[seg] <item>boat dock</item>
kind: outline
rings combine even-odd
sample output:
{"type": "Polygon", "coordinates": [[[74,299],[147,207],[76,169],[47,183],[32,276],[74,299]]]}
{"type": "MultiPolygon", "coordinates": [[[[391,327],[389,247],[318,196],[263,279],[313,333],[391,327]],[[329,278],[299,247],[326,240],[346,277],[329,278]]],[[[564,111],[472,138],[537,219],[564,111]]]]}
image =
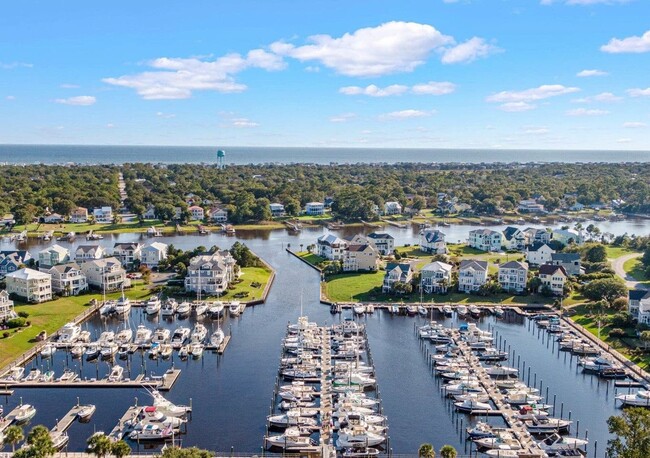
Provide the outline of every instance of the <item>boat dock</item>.
{"type": "Polygon", "coordinates": [[[71,408],[66,414],[51,430],[52,433],[62,433],[68,430],[74,422],[78,417],[79,412],[85,407],[78,404],[71,408]]]}
{"type": "Polygon", "coordinates": [[[111,431],[108,436],[112,441],[120,441],[131,428],[126,424],[138,416],[142,408],[136,405],[135,405],[128,408],[124,415],[120,418],[117,424],[111,431]]]}
{"type": "Polygon", "coordinates": [[[15,420],[15,418],[18,413],[19,408],[22,406],[22,401],[21,404],[13,409],[13,410],[3,417],[0,418],[0,433],[3,433],[15,420]]]}
{"type": "Polygon", "coordinates": [[[223,354],[231,339],[231,335],[226,335],[224,338],[223,342],[218,346],[210,345],[209,344],[205,346],[205,349],[208,350],[215,351],[219,354],[223,354]]]}
{"type": "Polygon", "coordinates": [[[69,381],[52,381],[48,382],[40,381],[29,381],[7,382],[7,386],[23,388],[69,388],[73,387],[78,388],[137,388],[144,387],[154,389],[161,391],[169,391],[176,382],[181,373],[181,369],[171,369],[161,376],[154,375],[147,377],[143,374],[138,375],[134,380],[129,379],[118,381],[110,381],[106,378],[102,379],[91,379],[85,380],[77,379],[69,381]]]}

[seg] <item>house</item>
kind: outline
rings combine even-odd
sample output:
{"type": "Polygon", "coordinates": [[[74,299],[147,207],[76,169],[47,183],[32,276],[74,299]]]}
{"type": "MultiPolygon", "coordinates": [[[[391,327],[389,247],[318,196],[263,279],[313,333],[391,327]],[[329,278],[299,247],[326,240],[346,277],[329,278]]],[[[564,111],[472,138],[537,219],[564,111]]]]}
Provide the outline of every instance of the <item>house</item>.
{"type": "Polygon", "coordinates": [[[77,207],[77,208],[73,210],[70,214],[70,218],[69,218],[71,223],[86,223],[88,220],[88,212],[87,208],[81,207],[77,207]]]}
{"type": "Polygon", "coordinates": [[[7,226],[11,226],[15,225],[16,222],[14,218],[14,214],[8,213],[7,214],[3,214],[0,218],[0,226],[6,227],[7,226]]]}
{"type": "Polygon", "coordinates": [[[561,266],[564,268],[568,275],[576,276],[581,274],[581,259],[579,253],[552,253],[550,264],[557,266],[561,266]]]}
{"type": "Polygon", "coordinates": [[[384,203],[384,214],[386,215],[390,215],[401,214],[402,212],[402,206],[398,203],[400,202],[393,201],[389,201],[384,203]]]}
{"type": "Polygon", "coordinates": [[[14,272],[18,270],[27,262],[32,258],[28,251],[24,250],[18,250],[16,251],[0,251],[0,278],[4,277],[7,273],[14,272]]]}
{"type": "Polygon", "coordinates": [[[461,260],[458,277],[458,288],[459,292],[471,293],[477,291],[487,282],[488,274],[488,265],[487,261],[480,261],[469,259],[461,260]]]}
{"type": "Polygon", "coordinates": [[[215,207],[211,209],[209,213],[209,217],[211,221],[219,223],[223,223],[227,222],[228,218],[228,212],[226,209],[219,207],[215,207]]]}
{"type": "Polygon", "coordinates": [[[117,258],[112,257],[88,261],[82,264],[80,268],[86,278],[88,286],[93,287],[102,291],[114,291],[131,285],[126,276],[126,272],[117,258]]]}
{"type": "Polygon", "coordinates": [[[203,202],[200,196],[194,195],[196,194],[190,192],[190,193],[186,194],[184,198],[184,199],[188,206],[197,205],[199,205],[203,203],[203,202]]]}
{"type": "Polygon", "coordinates": [[[502,233],[488,229],[477,229],[469,232],[468,246],[482,251],[491,252],[497,252],[501,251],[502,243],[502,233]]]}
{"type": "Polygon", "coordinates": [[[124,267],[128,267],[133,265],[135,261],[139,261],[141,258],[141,254],[143,245],[137,242],[131,242],[129,243],[115,243],[113,250],[113,256],[117,258],[121,262],[124,267]]]}
{"type": "Polygon", "coordinates": [[[382,286],[382,293],[392,292],[396,282],[405,283],[411,283],[414,271],[410,263],[388,263],[386,267],[385,273],[382,286]]]}
{"type": "Polygon", "coordinates": [[[355,245],[350,245],[345,249],[343,257],[342,270],[347,272],[352,271],[373,271],[377,270],[378,254],[376,250],[369,244],[353,244],[355,245]]]}
{"type": "Polygon", "coordinates": [[[102,207],[93,209],[93,215],[96,223],[104,224],[108,224],[113,222],[113,214],[111,206],[104,206],[102,207]]]}
{"type": "Polygon", "coordinates": [[[49,270],[50,267],[61,263],[67,263],[70,259],[70,254],[69,250],[57,244],[56,244],[39,252],[39,269],[43,270],[44,269],[49,270]]]}
{"type": "Polygon", "coordinates": [[[145,211],[142,215],[143,219],[147,220],[148,219],[157,219],[157,217],[154,205],[148,205],[145,211]]]}
{"type": "Polygon", "coordinates": [[[577,211],[575,212],[583,211],[585,207],[586,206],[578,202],[577,202],[568,208],[571,211],[577,211]]]}
{"type": "Polygon", "coordinates": [[[542,283],[540,287],[540,291],[546,286],[552,291],[553,295],[559,296],[563,295],[564,287],[568,277],[567,273],[562,266],[556,266],[548,264],[540,266],[538,275],[542,283]]]}
{"type": "Polygon", "coordinates": [[[541,229],[529,227],[523,231],[526,239],[526,245],[532,245],[535,243],[543,243],[548,244],[551,240],[551,232],[544,229],[541,229]]]}
{"type": "Polygon", "coordinates": [[[209,294],[223,294],[227,289],[229,285],[235,278],[235,268],[236,262],[232,256],[226,249],[212,254],[200,255],[192,258],[187,268],[187,275],[185,279],[185,287],[186,291],[200,291],[209,294]]]}
{"type": "Polygon", "coordinates": [[[4,290],[0,292],[0,323],[4,322],[17,317],[17,315],[14,310],[14,302],[9,299],[9,293],[4,290]]]}
{"type": "Polygon", "coordinates": [[[636,319],[639,323],[650,324],[650,290],[630,290],[628,294],[628,309],[632,317],[636,319]]]}
{"type": "Polygon", "coordinates": [[[392,254],[394,250],[394,237],[387,233],[373,232],[367,235],[367,239],[368,241],[378,253],[384,256],[392,254]]]}
{"type": "Polygon", "coordinates": [[[548,245],[544,243],[537,242],[526,248],[526,260],[529,265],[541,266],[550,262],[552,258],[551,257],[555,250],[551,249],[548,245]]]}
{"type": "Polygon", "coordinates": [[[101,259],[107,254],[105,249],[99,245],[79,245],[76,250],[74,260],[77,262],[85,262],[91,260],[101,259]]]}
{"type": "Polygon", "coordinates": [[[528,267],[523,263],[516,261],[511,261],[500,265],[498,271],[498,280],[501,288],[507,291],[519,293],[525,291],[527,284],[527,279],[528,267]]]}
{"type": "Polygon", "coordinates": [[[433,254],[447,254],[447,249],[445,239],[445,234],[438,230],[429,230],[428,229],[420,231],[419,243],[421,251],[433,254]]]}
{"type": "Polygon", "coordinates": [[[270,205],[270,209],[272,217],[282,217],[286,215],[285,209],[283,204],[279,203],[271,203],[270,205]]]}
{"type": "Polygon", "coordinates": [[[421,272],[420,286],[424,292],[428,294],[433,293],[446,293],[451,284],[452,265],[442,262],[436,261],[422,267],[421,272]]]}
{"type": "Polygon", "coordinates": [[[569,245],[573,243],[580,245],[584,244],[584,239],[578,231],[574,229],[560,229],[552,231],[552,239],[564,245],[569,245]]]}
{"type": "Polygon", "coordinates": [[[140,258],[141,264],[150,267],[157,267],[159,263],[167,258],[168,245],[160,242],[154,242],[150,244],[145,246],[141,249],[140,258]]]}
{"type": "Polygon", "coordinates": [[[544,213],[545,209],[543,205],[534,199],[527,199],[525,200],[521,200],[518,205],[518,211],[526,213],[544,213]]]}
{"type": "Polygon", "coordinates": [[[65,296],[75,296],[88,289],[87,279],[85,275],[81,270],[78,264],[74,263],[69,263],[65,264],[60,264],[52,267],[48,272],[51,276],[52,292],[65,296]]]}
{"type": "Polygon", "coordinates": [[[306,204],[305,209],[305,213],[306,215],[315,216],[323,215],[325,211],[325,206],[323,203],[319,202],[310,202],[306,204]]]}
{"type": "Polygon", "coordinates": [[[51,275],[50,274],[27,268],[24,268],[6,275],[6,290],[9,295],[14,294],[31,303],[41,303],[52,299],[51,275]]]}
{"type": "Polygon", "coordinates": [[[506,250],[513,251],[521,251],[525,248],[526,242],[526,238],[524,233],[517,227],[509,226],[503,232],[503,245],[506,250]]]}
{"type": "Polygon", "coordinates": [[[47,215],[46,215],[42,218],[44,223],[49,224],[56,224],[61,223],[64,221],[64,217],[61,215],[57,213],[51,213],[47,215]]]}
{"type": "Polygon", "coordinates": [[[203,208],[197,205],[193,205],[187,208],[190,215],[190,219],[194,221],[201,221],[205,218],[204,210],[203,208]]]}
{"type": "Polygon", "coordinates": [[[348,245],[346,241],[332,234],[325,234],[317,239],[317,254],[326,259],[335,261],[342,260],[344,256],[344,252],[348,245]]]}

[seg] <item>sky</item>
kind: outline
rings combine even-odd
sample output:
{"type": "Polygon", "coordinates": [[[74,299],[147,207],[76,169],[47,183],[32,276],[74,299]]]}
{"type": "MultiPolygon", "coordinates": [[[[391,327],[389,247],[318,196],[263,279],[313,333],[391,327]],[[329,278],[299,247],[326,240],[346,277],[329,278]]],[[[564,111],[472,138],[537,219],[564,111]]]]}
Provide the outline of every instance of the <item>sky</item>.
{"type": "Polygon", "coordinates": [[[650,0],[257,0],[128,1],[94,2],[71,0],[56,2],[25,0],[4,3],[0,24],[0,144],[52,144],[373,147],[583,149],[650,150],[650,0]]]}

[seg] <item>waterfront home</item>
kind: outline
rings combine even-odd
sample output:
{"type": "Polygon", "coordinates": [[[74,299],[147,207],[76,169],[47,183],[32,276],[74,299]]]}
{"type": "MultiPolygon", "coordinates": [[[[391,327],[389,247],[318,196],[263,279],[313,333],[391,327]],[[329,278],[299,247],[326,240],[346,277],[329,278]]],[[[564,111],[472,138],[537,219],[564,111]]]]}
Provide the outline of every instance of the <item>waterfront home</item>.
{"type": "Polygon", "coordinates": [[[121,262],[124,267],[129,267],[133,266],[134,262],[141,260],[141,254],[143,246],[140,242],[129,242],[127,243],[115,243],[113,249],[113,256],[117,258],[121,262]]]}
{"type": "Polygon", "coordinates": [[[16,222],[14,218],[14,214],[10,213],[6,213],[8,214],[3,214],[0,218],[0,226],[6,227],[15,225],[16,222]]]}
{"type": "Polygon", "coordinates": [[[578,202],[576,202],[568,208],[569,211],[573,211],[578,212],[583,211],[585,207],[586,206],[578,202]]]}
{"type": "Polygon", "coordinates": [[[196,195],[195,194],[190,192],[191,193],[186,194],[184,198],[185,201],[188,206],[197,205],[199,205],[203,203],[203,201],[201,197],[196,195]]]}
{"type": "Polygon", "coordinates": [[[67,263],[70,259],[70,253],[68,249],[56,244],[45,249],[40,251],[38,256],[39,265],[39,269],[44,270],[42,269],[48,270],[52,266],[62,263],[67,263]]]}
{"type": "Polygon", "coordinates": [[[521,251],[525,248],[526,242],[526,238],[524,233],[517,227],[510,226],[503,230],[503,245],[506,250],[513,251],[521,251]]]}
{"type": "Polygon", "coordinates": [[[82,272],[86,277],[88,286],[104,291],[113,291],[118,290],[124,287],[130,286],[130,282],[126,279],[126,272],[117,258],[112,257],[88,261],[82,264],[80,268],[82,272]]]}
{"type": "Polygon", "coordinates": [[[342,264],[342,270],[347,272],[354,271],[373,271],[377,270],[377,265],[379,257],[377,251],[369,244],[354,244],[349,246],[345,249],[342,264]]]}
{"type": "Polygon", "coordinates": [[[190,215],[190,220],[197,221],[201,221],[205,218],[205,213],[203,208],[197,205],[193,205],[187,208],[190,215]]]}
{"type": "Polygon", "coordinates": [[[305,207],[305,213],[306,215],[315,216],[323,215],[325,212],[325,207],[324,203],[318,202],[308,202],[305,207]]]}
{"type": "Polygon", "coordinates": [[[477,229],[469,232],[468,246],[475,249],[488,252],[500,252],[502,245],[502,233],[488,229],[477,229]]]}
{"type": "Polygon", "coordinates": [[[93,216],[96,223],[105,224],[109,224],[113,222],[113,214],[112,207],[108,206],[104,206],[93,209],[93,216]]]}
{"type": "MultiPolygon", "coordinates": [[[[24,265],[26,261],[24,257],[25,255],[18,251],[12,252],[9,251],[5,252],[0,252],[0,278],[4,277],[7,273],[14,272],[20,269],[22,265],[24,265]]],[[[22,253],[29,253],[27,252],[22,250],[22,253]]],[[[31,256],[27,258],[27,260],[31,258],[31,256]]]]}
{"type": "Polygon", "coordinates": [[[477,291],[487,282],[488,274],[488,265],[487,261],[483,261],[470,259],[461,260],[458,276],[458,288],[459,292],[472,293],[477,291]]]}
{"type": "Polygon", "coordinates": [[[550,263],[557,266],[561,266],[564,268],[568,275],[576,276],[581,274],[581,259],[579,253],[554,253],[551,255],[551,259],[550,263]]]}
{"type": "Polygon", "coordinates": [[[52,299],[51,275],[50,274],[27,268],[23,268],[11,273],[7,274],[5,278],[6,284],[6,291],[10,294],[14,294],[27,302],[34,303],[41,303],[52,299]]]}
{"type": "Polygon", "coordinates": [[[358,233],[352,236],[343,237],[343,241],[349,246],[350,245],[359,245],[370,244],[368,237],[361,233],[358,233]]]}
{"type": "Polygon", "coordinates": [[[385,273],[382,285],[382,292],[387,293],[392,292],[396,282],[405,283],[411,283],[414,272],[411,263],[388,263],[386,266],[385,273]]]}
{"type": "Polygon", "coordinates": [[[549,288],[553,294],[559,296],[563,294],[568,275],[564,268],[561,266],[555,266],[550,264],[540,265],[538,274],[542,284],[539,289],[541,291],[545,286],[549,288]]]}
{"type": "Polygon", "coordinates": [[[153,242],[141,248],[140,257],[141,264],[150,267],[157,267],[159,263],[167,258],[168,246],[167,244],[160,242],[153,242]]]}
{"type": "Polygon", "coordinates": [[[52,292],[65,296],[75,296],[88,289],[87,279],[85,275],[81,270],[78,264],[74,263],[69,263],[65,264],[61,264],[51,267],[48,272],[51,276],[52,292]]]}
{"type": "Polygon", "coordinates": [[[520,293],[526,290],[528,267],[523,263],[516,261],[509,261],[499,266],[498,273],[498,281],[502,289],[511,292],[520,293]]]}
{"type": "Polygon", "coordinates": [[[173,220],[177,220],[177,221],[181,219],[183,213],[183,209],[180,207],[174,207],[174,213],[173,220]]]}
{"type": "Polygon", "coordinates": [[[436,254],[447,254],[447,249],[445,239],[445,234],[438,230],[432,230],[426,229],[419,232],[419,242],[420,250],[427,253],[436,254]]]}
{"type": "Polygon", "coordinates": [[[282,217],[286,215],[285,208],[283,204],[279,203],[272,203],[269,205],[272,217],[282,217]]]}
{"type": "Polygon", "coordinates": [[[157,219],[156,211],[155,210],[155,206],[151,204],[149,204],[146,209],[142,214],[142,218],[146,220],[149,219],[157,219]]]}
{"type": "Polygon", "coordinates": [[[392,254],[394,250],[394,237],[387,233],[373,232],[367,235],[368,241],[378,253],[384,256],[392,254]]]}
{"type": "Polygon", "coordinates": [[[0,293],[0,323],[18,317],[14,310],[14,302],[9,299],[9,293],[3,289],[0,293]]]}
{"type": "Polygon", "coordinates": [[[329,260],[336,261],[343,260],[344,252],[348,245],[346,241],[332,234],[325,234],[318,238],[316,246],[318,255],[329,260]]]}
{"type": "Polygon", "coordinates": [[[549,263],[552,258],[552,254],[556,252],[545,243],[536,242],[526,248],[526,260],[529,265],[533,265],[538,266],[549,263]]]}
{"type": "Polygon", "coordinates": [[[235,268],[236,262],[232,256],[226,249],[212,254],[200,255],[192,258],[187,268],[187,275],[185,278],[185,287],[186,291],[200,291],[209,294],[223,294],[227,289],[229,285],[235,278],[235,268]]]}
{"type": "Polygon", "coordinates": [[[61,215],[57,213],[50,213],[42,217],[43,224],[44,223],[49,224],[58,224],[63,222],[65,218],[61,215]]]}
{"type": "Polygon", "coordinates": [[[650,324],[650,290],[630,290],[628,294],[628,310],[632,317],[637,320],[638,323],[650,324]]]}
{"type": "Polygon", "coordinates": [[[79,245],[75,251],[75,255],[74,260],[77,262],[84,262],[103,258],[107,254],[105,249],[99,245],[79,245]]]}
{"type": "Polygon", "coordinates": [[[530,213],[544,213],[545,209],[543,205],[534,199],[526,199],[520,201],[517,208],[519,212],[530,213]]]}
{"type": "Polygon", "coordinates": [[[209,219],[213,222],[220,223],[224,223],[228,221],[228,212],[225,208],[219,207],[213,207],[209,212],[209,219]]]}
{"type": "Polygon", "coordinates": [[[423,266],[420,272],[421,276],[420,282],[420,286],[425,293],[446,293],[451,284],[452,265],[440,261],[436,261],[423,266]]]}
{"type": "Polygon", "coordinates": [[[526,239],[526,245],[532,245],[536,243],[543,243],[548,244],[551,240],[551,232],[544,229],[541,229],[529,227],[523,231],[526,239]]]}
{"type": "Polygon", "coordinates": [[[400,203],[395,201],[389,201],[384,203],[384,214],[387,215],[392,215],[401,214],[402,212],[402,207],[400,203]]]}
{"type": "Polygon", "coordinates": [[[86,223],[88,220],[88,212],[87,208],[81,207],[76,207],[70,214],[69,219],[71,223],[86,223]]]}
{"type": "Polygon", "coordinates": [[[552,239],[564,245],[569,245],[573,243],[580,245],[584,244],[584,239],[582,235],[578,231],[574,229],[559,229],[552,232],[552,239]]]}

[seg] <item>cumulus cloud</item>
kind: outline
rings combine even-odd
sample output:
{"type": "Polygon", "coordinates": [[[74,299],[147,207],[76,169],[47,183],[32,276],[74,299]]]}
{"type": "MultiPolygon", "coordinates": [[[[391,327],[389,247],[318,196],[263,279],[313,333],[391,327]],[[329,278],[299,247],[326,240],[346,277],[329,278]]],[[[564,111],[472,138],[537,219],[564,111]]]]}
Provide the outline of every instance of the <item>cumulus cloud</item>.
{"type": "Polygon", "coordinates": [[[9,70],[10,70],[18,68],[32,68],[34,64],[22,62],[0,62],[0,69],[9,70]]]}
{"type": "Polygon", "coordinates": [[[525,134],[536,135],[544,135],[549,133],[551,131],[546,127],[529,127],[524,130],[525,134]]]}
{"type": "Polygon", "coordinates": [[[244,70],[250,68],[258,68],[270,71],[276,71],[285,68],[286,64],[281,56],[261,49],[255,49],[248,52],[246,57],[236,53],[228,54],[211,61],[198,58],[159,58],[147,63],[154,70],[132,75],[127,75],[115,78],[104,78],[103,83],[134,89],[143,99],[185,99],[191,97],[193,91],[206,90],[226,93],[241,92],[248,88],[244,85],[235,81],[234,76],[244,70]]]}
{"type": "Polygon", "coordinates": [[[608,53],[643,53],[650,52],[650,30],[645,32],[642,36],[633,36],[621,39],[613,38],[606,44],[600,47],[601,51],[608,53]]]}
{"type": "Polygon", "coordinates": [[[566,111],[566,115],[575,117],[586,116],[599,116],[609,114],[609,111],[598,109],[591,109],[579,108],[577,109],[573,109],[566,111]]]}
{"type": "Polygon", "coordinates": [[[73,97],[54,99],[56,103],[75,106],[88,106],[96,104],[96,98],[93,96],[77,96],[73,97]]]}
{"type": "Polygon", "coordinates": [[[576,87],[568,87],[561,85],[543,85],[541,86],[520,91],[502,91],[491,95],[486,98],[486,102],[497,103],[503,103],[499,107],[500,110],[513,112],[520,111],[528,111],[537,107],[532,102],[567,94],[578,92],[580,89],[576,87]]]}
{"type": "Polygon", "coordinates": [[[455,91],[456,87],[455,83],[447,82],[436,82],[430,81],[430,82],[421,84],[417,84],[411,87],[411,93],[422,95],[443,95],[451,93],[455,91]]]}
{"type": "Polygon", "coordinates": [[[426,117],[431,115],[435,113],[435,110],[426,111],[422,110],[410,109],[395,111],[387,113],[380,115],[380,119],[387,120],[400,120],[418,118],[426,117]]]}
{"type": "Polygon", "coordinates": [[[337,123],[343,123],[348,121],[356,117],[356,114],[352,113],[344,113],[330,117],[330,122],[337,123]]]}
{"type": "Polygon", "coordinates": [[[588,77],[601,76],[605,76],[609,75],[609,73],[601,70],[593,69],[586,69],[581,71],[576,74],[577,77],[588,77]]]}
{"type": "Polygon", "coordinates": [[[623,125],[624,128],[630,128],[634,129],[639,128],[643,128],[647,127],[647,124],[643,122],[625,122],[623,125]]]}
{"type": "Polygon", "coordinates": [[[627,94],[631,97],[645,97],[650,96],[650,87],[643,89],[639,88],[635,88],[627,90],[627,94]]]}
{"type": "Polygon", "coordinates": [[[237,128],[251,128],[258,127],[259,123],[249,120],[251,119],[245,118],[234,118],[231,122],[231,126],[237,128]]]}
{"type": "Polygon", "coordinates": [[[159,112],[156,113],[156,116],[165,119],[170,119],[175,117],[176,116],[175,114],[167,113],[159,111],[159,112]]]}
{"type": "Polygon", "coordinates": [[[372,84],[365,87],[355,86],[348,86],[340,88],[339,93],[347,95],[364,95],[374,97],[383,97],[397,95],[401,95],[408,92],[418,95],[442,95],[454,92],[456,85],[449,82],[432,82],[417,84],[411,87],[404,85],[395,84],[382,88],[372,84]]]}
{"type": "Polygon", "coordinates": [[[593,102],[612,103],[622,100],[622,97],[614,95],[613,93],[608,92],[604,92],[593,96],[586,97],[573,100],[574,103],[591,103],[593,102]]]}
{"type": "Polygon", "coordinates": [[[535,109],[536,105],[521,101],[517,102],[510,102],[504,103],[498,106],[498,109],[508,112],[520,112],[529,111],[535,109]]]}
{"type": "Polygon", "coordinates": [[[474,37],[465,42],[447,49],[444,51],[441,59],[444,64],[465,63],[471,62],[479,58],[484,57],[499,51],[499,48],[489,44],[482,38],[474,37]]]}

